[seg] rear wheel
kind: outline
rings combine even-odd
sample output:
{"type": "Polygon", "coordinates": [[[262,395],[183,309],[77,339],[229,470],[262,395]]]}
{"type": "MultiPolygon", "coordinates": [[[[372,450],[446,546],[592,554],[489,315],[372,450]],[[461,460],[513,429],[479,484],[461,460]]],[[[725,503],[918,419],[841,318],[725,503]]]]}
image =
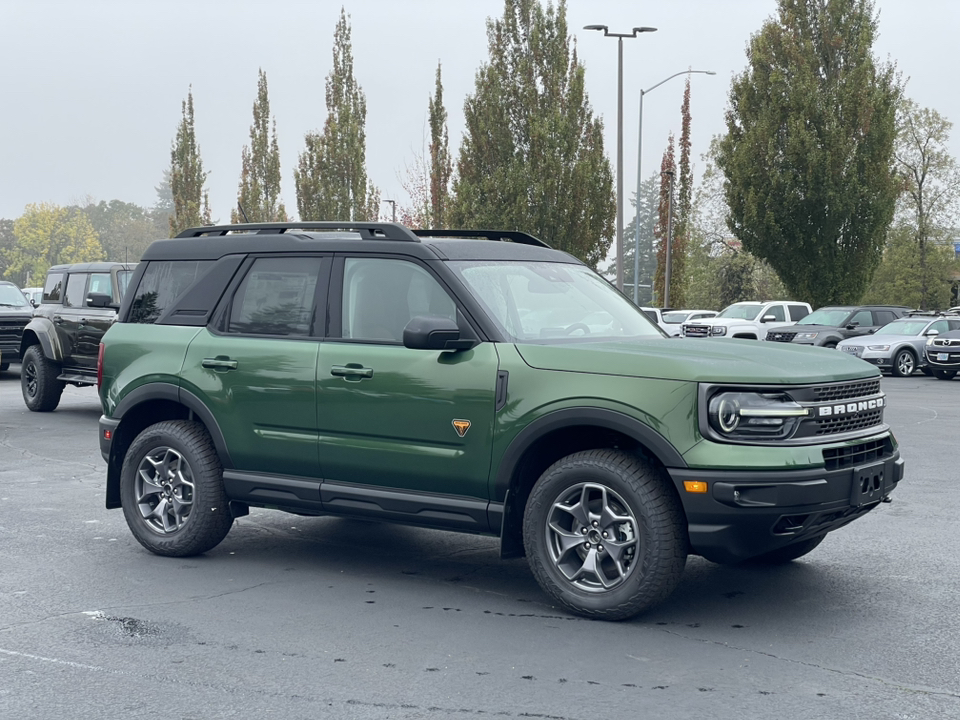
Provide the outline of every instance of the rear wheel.
{"type": "Polygon", "coordinates": [[[177,420],[158,423],[145,429],[131,444],[124,458],[120,479],[121,503],[127,524],[136,538],[145,548],[158,555],[181,557],[200,554],[213,548],[225,538],[233,522],[222,480],[222,468],[211,438],[203,426],[193,421],[177,420]]]}
{"type": "Polygon", "coordinates": [[[956,375],[957,371],[955,370],[932,369],[933,374],[937,379],[944,380],[950,380],[956,375]]]}
{"type": "Polygon", "coordinates": [[[753,564],[772,565],[788,563],[809,553],[821,544],[826,535],[814,538],[797,542],[778,549],[750,559],[748,562],[753,564]]]}
{"type": "Polygon", "coordinates": [[[614,450],[593,450],[573,454],[556,462],[537,480],[526,506],[523,523],[524,543],[533,574],[546,593],[570,610],[584,616],[613,620],[624,620],[661,602],[674,590],[682,574],[688,550],[685,521],[679,501],[659,470],[639,458],[614,450]]]}
{"type": "Polygon", "coordinates": [[[32,345],[25,351],[21,367],[21,386],[23,398],[28,409],[35,412],[46,412],[53,411],[59,404],[65,383],[57,379],[59,374],[59,366],[44,356],[39,345],[32,345]]]}
{"type": "Polygon", "coordinates": [[[907,377],[912,375],[916,369],[916,359],[911,351],[902,349],[895,354],[892,366],[892,375],[899,377],[907,377]]]}

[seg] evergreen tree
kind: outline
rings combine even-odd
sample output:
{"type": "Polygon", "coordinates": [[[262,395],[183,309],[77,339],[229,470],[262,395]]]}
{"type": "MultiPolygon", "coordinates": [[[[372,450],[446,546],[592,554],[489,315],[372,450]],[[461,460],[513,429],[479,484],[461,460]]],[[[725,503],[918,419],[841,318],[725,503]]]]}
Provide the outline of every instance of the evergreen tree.
{"type": "MultiPolygon", "coordinates": [[[[655,229],[658,249],[657,254],[657,267],[654,279],[654,295],[655,303],[662,306],[665,298],[665,283],[666,251],[670,229],[671,203],[674,203],[673,218],[674,241],[676,237],[676,199],[671,197],[671,189],[675,192],[676,168],[674,145],[674,137],[671,133],[661,164],[657,223],[655,229]]],[[[675,252],[676,242],[671,247],[671,276],[669,300],[670,307],[683,307],[683,293],[682,286],[672,271],[673,264],[676,260],[675,252]]]]}
{"type": "Polygon", "coordinates": [[[187,228],[211,224],[208,195],[203,189],[207,174],[204,170],[195,134],[194,109],[191,86],[187,100],[182,103],[182,116],[171,151],[170,185],[173,197],[174,211],[170,219],[171,236],[175,236],[187,228]]]}
{"type": "Polygon", "coordinates": [[[66,263],[93,262],[103,260],[103,251],[96,232],[86,214],[78,208],[67,208],[47,203],[27,205],[23,215],[14,222],[16,245],[10,255],[10,261],[6,272],[8,276],[24,278],[29,275],[31,281],[41,283],[51,265],[66,263]]]}
{"type": "Polygon", "coordinates": [[[150,214],[156,229],[156,236],[160,237],[169,232],[174,211],[174,203],[171,185],[171,169],[167,168],[163,170],[161,181],[155,188],[156,198],[154,205],[150,210],[150,214]]]}
{"type": "Polygon", "coordinates": [[[567,31],[565,0],[544,9],[538,0],[505,0],[503,18],[487,21],[489,61],[477,70],[474,93],[464,103],[466,130],[459,152],[450,223],[462,227],[500,227],[528,231],[556,247],[572,254],[594,268],[604,258],[612,240],[615,209],[612,171],[603,150],[601,120],[594,118],[584,86],[584,71],[567,31]]]}
{"type": "Polygon", "coordinates": [[[681,109],[681,133],[679,143],[680,156],[676,181],[676,195],[675,199],[673,241],[671,256],[671,283],[670,302],[673,307],[686,307],[685,291],[687,283],[686,271],[692,208],[693,186],[693,176],[690,155],[691,149],[690,78],[688,74],[681,109]]]}
{"type": "Polygon", "coordinates": [[[368,180],[365,163],[365,134],[366,104],[365,97],[354,76],[350,26],[346,11],[342,9],[334,34],[333,67],[326,80],[326,103],[328,114],[322,134],[308,133],[305,137],[305,151],[299,155],[299,166],[295,171],[298,211],[302,220],[378,220],[380,199],[379,192],[368,180]]]}
{"type": "Polygon", "coordinates": [[[772,264],[793,295],[816,306],[859,301],[879,262],[899,188],[892,171],[896,108],[900,91],[893,66],[875,63],[871,53],[878,26],[870,0],[778,0],[778,18],[768,20],[748,44],[748,69],[732,82],[726,134],[721,143],[718,163],[725,174],[730,228],[748,251],[772,264]]]}
{"type": "Polygon", "coordinates": [[[441,76],[441,65],[437,64],[435,92],[429,101],[430,153],[430,227],[437,228],[447,227],[450,201],[450,184],[452,173],[452,164],[449,148],[447,121],[447,113],[443,103],[443,88],[441,76]]]}
{"type": "Polygon", "coordinates": [[[242,167],[238,195],[238,208],[231,210],[231,223],[248,222],[255,223],[287,220],[286,210],[280,198],[281,188],[280,161],[275,118],[271,121],[266,73],[260,68],[258,79],[258,94],[253,106],[253,123],[250,129],[251,145],[243,147],[241,158],[242,167]],[[239,213],[239,207],[243,208],[245,218],[239,213]]]}
{"type": "MultiPolygon", "coordinates": [[[[641,183],[639,213],[635,212],[624,230],[624,293],[633,298],[633,291],[637,237],[636,231],[638,214],[640,222],[639,251],[639,276],[637,302],[640,306],[653,306],[653,282],[657,267],[657,242],[655,230],[658,219],[659,193],[659,173],[654,173],[641,183]]],[[[602,273],[612,284],[616,273],[616,263],[614,259],[610,264],[602,269],[602,273]]],[[[635,194],[629,201],[636,210],[638,196],[635,194]]]]}

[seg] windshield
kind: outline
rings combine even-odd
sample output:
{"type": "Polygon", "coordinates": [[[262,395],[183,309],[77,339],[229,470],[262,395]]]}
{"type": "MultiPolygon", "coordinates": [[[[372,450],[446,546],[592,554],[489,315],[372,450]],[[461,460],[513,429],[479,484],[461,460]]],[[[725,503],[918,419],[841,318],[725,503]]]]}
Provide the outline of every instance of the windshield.
{"type": "Polygon", "coordinates": [[[456,261],[449,264],[506,337],[515,342],[546,344],[587,338],[591,340],[645,337],[663,337],[663,332],[634,305],[594,272],[584,266],[544,262],[480,261],[456,261]]]}
{"type": "Polygon", "coordinates": [[[912,319],[910,320],[900,320],[894,321],[878,329],[873,335],[920,335],[929,323],[929,320],[920,320],[912,319]]]}
{"type": "Polygon", "coordinates": [[[679,324],[684,322],[692,313],[686,312],[671,312],[669,313],[663,313],[662,318],[664,323],[673,324],[679,324]]]}
{"type": "Polygon", "coordinates": [[[764,306],[752,305],[745,305],[735,304],[726,308],[717,315],[718,318],[726,318],[750,320],[755,320],[764,306]]]}
{"type": "Polygon", "coordinates": [[[838,327],[843,324],[845,319],[850,315],[850,309],[822,308],[815,311],[801,319],[795,324],[802,325],[820,325],[838,327]]]}
{"type": "Polygon", "coordinates": [[[12,285],[0,285],[0,306],[17,307],[22,307],[27,305],[27,301],[21,291],[16,287],[12,285]]]}

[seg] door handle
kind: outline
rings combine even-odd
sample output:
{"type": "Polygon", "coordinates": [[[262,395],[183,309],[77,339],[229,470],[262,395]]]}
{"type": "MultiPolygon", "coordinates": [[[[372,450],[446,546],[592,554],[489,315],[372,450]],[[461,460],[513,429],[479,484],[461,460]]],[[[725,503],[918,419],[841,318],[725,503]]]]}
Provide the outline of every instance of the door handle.
{"type": "Polygon", "coordinates": [[[364,378],[372,378],[374,374],[373,368],[367,368],[354,364],[350,364],[346,366],[332,366],[330,372],[332,376],[344,377],[346,379],[350,380],[354,379],[358,380],[364,378]]]}
{"type": "Polygon", "coordinates": [[[218,371],[223,371],[236,369],[238,366],[238,362],[227,357],[219,356],[215,358],[204,358],[201,363],[202,368],[212,369],[218,371]]]}

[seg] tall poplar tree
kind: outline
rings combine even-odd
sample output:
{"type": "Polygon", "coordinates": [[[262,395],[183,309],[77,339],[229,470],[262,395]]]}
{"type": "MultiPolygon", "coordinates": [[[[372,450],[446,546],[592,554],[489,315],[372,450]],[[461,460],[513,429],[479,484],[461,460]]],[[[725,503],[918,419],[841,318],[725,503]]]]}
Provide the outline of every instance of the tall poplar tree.
{"type": "Polygon", "coordinates": [[[187,100],[182,102],[182,116],[171,151],[170,185],[173,197],[173,213],[170,218],[171,237],[188,228],[211,224],[208,194],[204,189],[207,174],[204,170],[195,134],[194,107],[191,86],[187,100]]]}
{"type": "Polygon", "coordinates": [[[270,222],[287,220],[286,210],[280,198],[281,190],[281,172],[275,119],[270,116],[267,79],[265,72],[259,68],[257,97],[253,106],[253,123],[250,129],[250,146],[243,146],[241,159],[242,163],[238,195],[238,208],[231,210],[231,222],[270,222]],[[239,207],[243,207],[243,216],[239,211],[239,207]]]}
{"type": "Polygon", "coordinates": [[[721,142],[718,163],[725,175],[730,228],[747,250],[771,264],[793,296],[817,306],[857,302],[878,265],[899,189],[893,170],[896,107],[901,93],[893,65],[877,63],[871,54],[878,27],[872,0],[778,0],[777,18],[768,20],[748,44],[748,68],[732,82],[726,135],[721,142]]]}
{"type": "Polygon", "coordinates": [[[435,91],[429,102],[430,147],[430,227],[437,228],[447,227],[451,197],[450,192],[450,183],[452,175],[452,162],[449,149],[449,141],[447,123],[447,114],[443,101],[443,89],[440,63],[437,65],[435,91]]]}
{"type": "Polygon", "coordinates": [[[505,0],[503,18],[487,21],[489,61],[476,72],[474,93],[464,101],[466,130],[459,153],[450,222],[461,227],[499,227],[528,231],[556,247],[571,253],[593,267],[604,258],[612,240],[615,209],[612,171],[603,149],[602,122],[594,117],[584,86],[584,70],[567,29],[565,0],[543,8],[538,0],[505,0]]]}
{"type": "MultiPolygon", "coordinates": [[[[677,199],[671,197],[671,190],[676,191],[676,177],[677,173],[674,144],[674,137],[671,132],[661,163],[658,216],[655,233],[658,242],[657,267],[654,279],[654,295],[658,304],[664,305],[666,281],[665,272],[666,258],[670,229],[671,203],[675,203],[677,199]]],[[[671,244],[671,276],[669,300],[670,307],[683,307],[683,285],[673,270],[676,259],[674,252],[676,246],[671,244]]],[[[676,204],[672,210],[673,230],[675,238],[677,219],[676,204]]]]}
{"type": "Polygon", "coordinates": [[[379,191],[368,181],[365,163],[365,135],[366,103],[364,94],[354,76],[350,23],[343,7],[334,34],[333,67],[326,80],[326,103],[328,114],[322,134],[308,133],[305,137],[305,151],[300,154],[298,167],[295,171],[298,211],[302,220],[376,220],[379,215],[379,191]]]}

